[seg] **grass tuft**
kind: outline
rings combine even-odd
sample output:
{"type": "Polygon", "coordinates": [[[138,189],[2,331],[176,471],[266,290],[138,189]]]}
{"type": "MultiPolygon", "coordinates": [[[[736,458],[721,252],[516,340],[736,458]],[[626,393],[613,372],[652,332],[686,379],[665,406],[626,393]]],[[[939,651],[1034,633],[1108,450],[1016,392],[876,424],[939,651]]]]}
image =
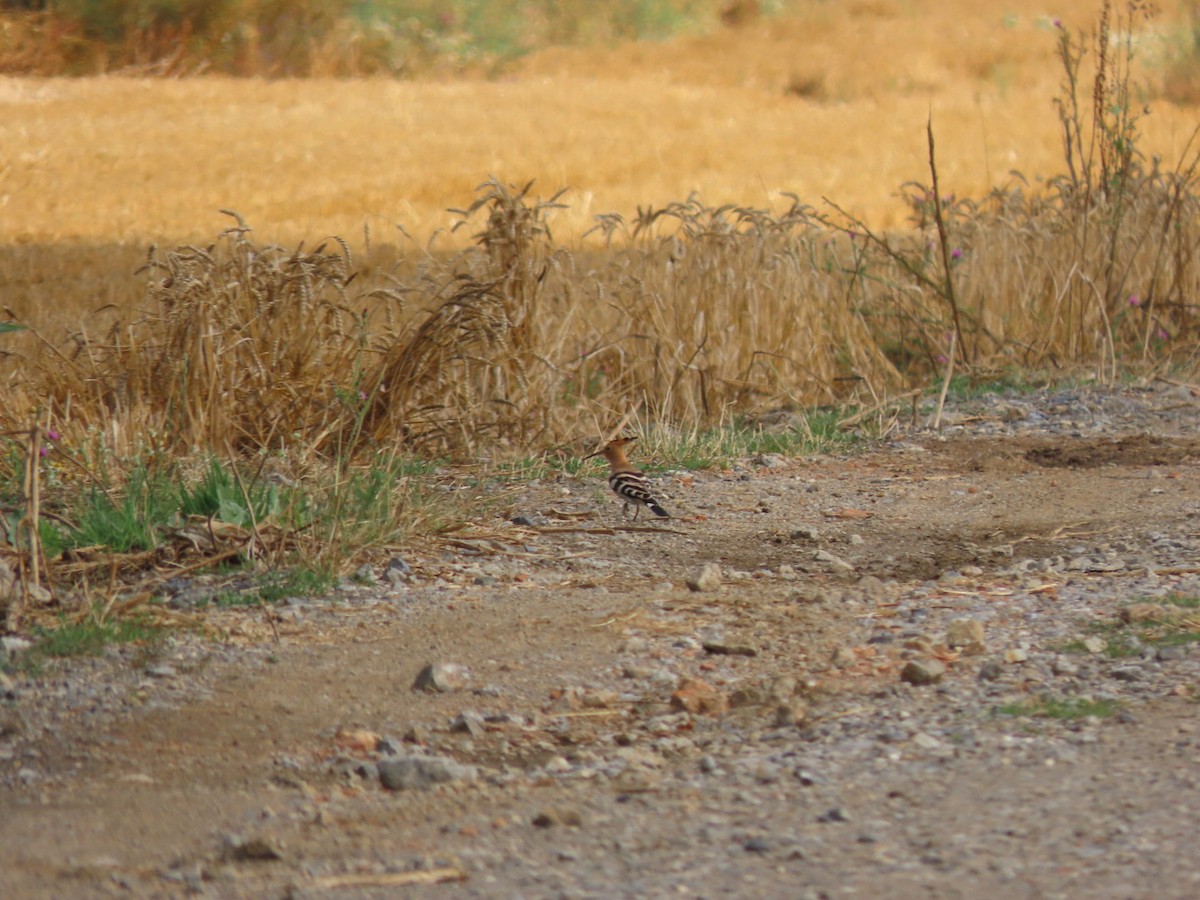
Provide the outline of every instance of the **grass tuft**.
{"type": "Polygon", "coordinates": [[[1086,718],[1105,718],[1113,716],[1122,708],[1116,700],[1098,700],[1082,698],[1047,698],[997,706],[997,714],[1016,717],[1035,717],[1062,720],[1074,720],[1086,718]]]}
{"type": "Polygon", "coordinates": [[[154,643],[162,637],[162,629],[137,619],[120,619],[110,622],[103,622],[92,619],[76,622],[61,620],[59,626],[52,628],[37,628],[34,632],[35,644],[32,654],[53,658],[100,655],[112,643],[154,643]]]}

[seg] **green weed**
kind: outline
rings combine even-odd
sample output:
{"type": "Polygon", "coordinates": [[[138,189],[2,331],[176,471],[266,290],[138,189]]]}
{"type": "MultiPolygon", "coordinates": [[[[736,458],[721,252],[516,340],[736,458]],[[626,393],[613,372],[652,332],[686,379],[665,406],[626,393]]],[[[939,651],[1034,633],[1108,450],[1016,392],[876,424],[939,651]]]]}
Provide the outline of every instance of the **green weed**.
{"type": "Polygon", "coordinates": [[[1107,718],[1118,712],[1122,706],[1115,700],[1097,700],[1081,698],[1046,698],[1002,705],[996,708],[996,712],[1001,715],[1017,717],[1035,717],[1068,720],[1087,718],[1107,718]]]}
{"type": "MultiPolygon", "coordinates": [[[[1103,656],[1116,659],[1140,656],[1148,647],[1179,646],[1200,642],[1200,633],[1190,621],[1176,623],[1166,622],[1138,622],[1126,624],[1119,622],[1092,622],[1085,627],[1086,632],[1104,640],[1103,656]]],[[[1158,598],[1148,598],[1137,602],[1153,603],[1187,609],[1200,609],[1200,596],[1173,594],[1158,598]]],[[[1073,640],[1062,645],[1061,651],[1068,653],[1091,653],[1083,640],[1073,640]]]]}
{"type": "MultiPolygon", "coordinates": [[[[1013,393],[1031,393],[1046,385],[1046,380],[1036,377],[1035,373],[1021,371],[1013,369],[997,374],[958,373],[952,376],[947,395],[949,399],[961,401],[971,400],[990,395],[1013,393]]],[[[937,393],[937,385],[930,387],[930,393],[937,393]]]]}
{"type": "Polygon", "coordinates": [[[225,590],[216,594],[212,603],[219,608],[255,607],[272,605],[288,598],[307,596],[314,597],[329,593],[335,585],[337,580],[333,572],[321,569],[305,567],[294,567],[281,570],[274,570],[256,578],[249,587],[225,590]]]}
{"type": "Polygon", "coordinates": [[[700,470],[728,467],[736,461],[761,454],[776,454],[788,457],[798,457],[850,448],[859,443],[861,439],[850,433],[838,430],[839,412],[824,408],[798,418],[798,424],[778,431],[750,425],[738,424],[715,429],[686,431],[655,426],[644,429],[633,451],[644,461],[638,464],[648,473],[672,469],[700,470]]]}
{"type": "Polygon", "coordinates": [[[75,623],[61,622],[58,627],[50,629],[36,628],[33,635],[36,642],[32,653],[40,656],[56,658],[100,655],[108,645],[116,643],[141,643],[158,641],[162,634],[161,629],[137,619],[126,619],[104,622],[90,619],[75,623]]]}
{"type": "Polygon", "coordinates": [[[1178,607],[1192,609],[1200,609],[1200,596],[1177,594],[1170,594],[1161,598],[1158,602],[1178,607]]]}
{"type": "Polygon", "coordinates": [[[309,596],[318,596],[328,593],[336,583],[336,578],[328,571],[309,568],[294,568],[282,572],[270,573],[263,581],[259,588],[258,594],[263,603],[271,604],[290,597],[309,596]]]}
{"type": "Polygon", "coordinates": [[[238,475],[215,458],[210,460],[204,476],[193,485],[181,485],[178,490],[178,511],[184,516],[199,516],[215,519],[241,527],[247,527],[280,514],[285,506],[278,485],[256,480],[247,485],[238,475]]]}

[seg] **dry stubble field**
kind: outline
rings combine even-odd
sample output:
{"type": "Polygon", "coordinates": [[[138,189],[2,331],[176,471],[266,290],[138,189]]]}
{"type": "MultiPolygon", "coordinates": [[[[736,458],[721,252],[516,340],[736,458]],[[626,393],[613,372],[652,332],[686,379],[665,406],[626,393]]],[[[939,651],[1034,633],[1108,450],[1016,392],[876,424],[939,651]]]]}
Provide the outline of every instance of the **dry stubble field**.
{"type": "MultiPolygon", "coordinates": [[[[1051,103],[1062,75],[1054,57],[1054,20],[1073,30],[1094,28],[1099,3],[1074,0],[1050,8],[1025,0],[1005,3],[865,1],[810,4],[794,19],[763,19],[709,36],[596,50],[548,51],[530,58],[502,80],[453,82],[82,79],[0,79],[0,231],[5,307],[36,326],[73,324],[103,303],[127,304],[140,298],[141,283],[131,277],[147,246],[208,240],[229,222],[217,209],[234,208],[255,228],[256,241],[293,244],[341,234],[360,248],[364,225],[377,243],[403,243],[393,226],[401,225],[421,242],[453,221],[444,210],[469,204],[475,187],[490,175],[514,184],[533,178],[544,198],[565,187],[570,208],[556,214],[556,237],[569,239],[589,228],[596,213],[632,215],[639,205],[660,206],[697,192],[706,203],[780,208],[788,191],[818,207],[825,196],[882,228],[899,224],[905,211],[896,194],[902,182],[928,179],[924,124],[933,115],[944,193],[979,196],[1017,170],[1032,180],[1062,172],[1061,134],[1051,103]]],[[[1151,100],[1141,148],[1175,164],[1194,125],[1195,112],[1151,100]]],[[[1163,42],[1151,28],[1138,44],[1152,82],[1163,42]]]]}

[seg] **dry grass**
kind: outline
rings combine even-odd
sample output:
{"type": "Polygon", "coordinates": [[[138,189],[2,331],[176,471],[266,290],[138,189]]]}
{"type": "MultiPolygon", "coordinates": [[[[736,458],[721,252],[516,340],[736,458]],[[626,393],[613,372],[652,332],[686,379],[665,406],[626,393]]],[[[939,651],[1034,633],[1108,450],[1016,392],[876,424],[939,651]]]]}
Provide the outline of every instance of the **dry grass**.
{"type": "MultiPolygon", "coordinates": [[[[1021,2],[1000,17],[988,3],[934,4],[924,11],[885,1],[811,8],[792,19],[756,21],[718,35],[599,51],[547,51],[506,82],[2,80],[0,124],[14,150],[3,164],[5,307],[40,333],[4,339],[30,363],[8,367],[4,416],[21,423],[38,407],[78,430],[104,431],[122,449],[149,435],[169,444],[318,450],[399,439],[423,450],[472,450],[494,441],[522,446],[561,440],[638,407],[665,419],[713,422],[760,407],[871,399],[931,377],[953,331],[967,365],[1087,366],[1111,379],[1118,362],[1189,361],[1194,228],[1189,114],[1158,103],[1137,124],[1137,149],[1184,165],[1174,176],[1149,163],[1112,196],[1109,173],[1084,173],[1083,129],[1066,161],[1053,101],[1064,76],[1055,56],[1060,28],[1021,2]],[[469,230],[449,231],[463,216],[445,209],[472,196],[483,172],[496,174],[479,197],[469,230]],[[208,247],[223,205],[235,208],[257,229],[234,228],[208,247]],[[150,281],[132,275],[152,239],[178,248],[153,254],[150,281]],[[923,124],[931,116],[937,140],[937,203],[929,158],[923,124]],[[557,202],[538,203],[561,183],[577,186],[557,202]],[[356,240],[366,223],[374,243],[356,240]]],[[[1078,120],[1089,112],[1087,60],[1074,77],[1078,120]]],[[[1077,3],[1064,24],[1090,25],[1094,4],[1077,3]]],[[[1113,71],[1133,98],[1138,73],[1113,71]]],[[[1112,41],[1144,21],[1112,23],[1112,41]]]]}
{"type": "MultiPolygon", "coordinates": [[[[956,6],[959,46],[919,43],[929,26],[905,5],[882,2],[810,9],[808,26],[849,52],[815,74],[777,65],[807,32],[779,23],[753,23],[728,36],[723,56],[709,38],[617,51],[613,70],[587,75],[587,53],[547,55],[511,83],[43,81],[0,81],[0,123],[10,155],[0,162],[0,257],[8,316],[34,328],[2,335],[0,513],[36,535],[39,500],[19,471],[38,472],[38,447],[20,435],[60,433],[54,457],[116,495],[123,484],[98,477],[103,462],[161,473],[210,453],[265,478],[269,461],[331,491],[303,500],[332,517],[279,530],[275,547],[334,568],[357,548],[402,533],[401,521],[424,521],[405,467],[416,458],[499,462],[546,450],[569,456],[630,416],[650,430],[703,427],[814,404],[860,403],[874,415],[955,372],[1058,370],[1112,381],[1124,373],[1196,369],[1195,300],[1200,291],[1200,162],[1192,117],[1158,104],[1143,113],[1133,52],[1142,18],[1102,5],[1097,70],[1068,31],[1019,11],[1001,31],[981,3],[956,6]],[[862,52],[887,36],[913,40],[909,82],[891,84],[894,55],[866,72],[862,52]],[[987,51],[1022,68],[1003,76],[966,50],[982,21],[987,51]],[[572,64],[582,73],[544,79],[534,73],[572,64]]],[[[262,548],[268,525],[252,515],[235,540],[262,548]]],[[[16,550],[24,575],[39,558],[32,535],[16,550]]]]}
{"type": "MultiPolygon", "coordinates": [[[[765,20],[705,37],[600,50],[550,51],[534,56],[503,81],[280,80],[0,79],[0,266],[7,277],[3,302],[18,319],[59,331],[108,302],[128,307],[141,293],[131,274],[147,245],[207,241],[223,225],[219,208],[235,208],[251,222],[261,243],[316,244],[334,233],[353,239],[367,223],[382,250],[400,224],[421,240],[454,222],[445,209],[468,202],[477,183],[490,175],[517,185],[533,178],[547,195],[567,186],[569,206],[550,220],[561,239],[583,234],[599,212],[631,216],[639,205],[663,206],[696,193],[712,206],[729,203],[785,211],[789,192],[818,207],[826,196],[879,228],[900,227],[908,211],[897,186],[927,172],[923,123],[933,113],[944,193],[980,197],[1017,168],[1032,182],[1061,172],[1060,134],[1051,103],[1061,76],[1054,59],[1054,30],[1032,0],[1011,3],[1001,12],[985,3],[908,5],[884,0],[868,4],[811,4],[795,19],[765,20]],[[816,79],[822,84],[819,100],[796,96],[792,86],[816,79]]],[[[1169,161],[1180,158],[1196,114],[1156,100],[1143,127],[1142,148],[1169,161]]],[[[1092,28],[1098,5],[1092,0],[1070,0],[1058,12],[1069,27],[1092,28]]]]}

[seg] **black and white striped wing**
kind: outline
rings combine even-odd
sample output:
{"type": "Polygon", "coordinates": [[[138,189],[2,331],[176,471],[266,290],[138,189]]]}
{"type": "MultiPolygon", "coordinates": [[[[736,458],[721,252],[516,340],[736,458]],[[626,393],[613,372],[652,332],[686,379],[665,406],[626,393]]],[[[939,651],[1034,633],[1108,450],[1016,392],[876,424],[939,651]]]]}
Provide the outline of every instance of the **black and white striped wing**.
{"type": "Polygon", "coordinates": [[[648,481],[641,473],[631,472],[617,472],[610,475],[609,482],[612,490],[627,503],[642,504],[649,508],[655,515],[662,517],[669,517],[667,511],[660,505],[651,492],[648,481]]]}

